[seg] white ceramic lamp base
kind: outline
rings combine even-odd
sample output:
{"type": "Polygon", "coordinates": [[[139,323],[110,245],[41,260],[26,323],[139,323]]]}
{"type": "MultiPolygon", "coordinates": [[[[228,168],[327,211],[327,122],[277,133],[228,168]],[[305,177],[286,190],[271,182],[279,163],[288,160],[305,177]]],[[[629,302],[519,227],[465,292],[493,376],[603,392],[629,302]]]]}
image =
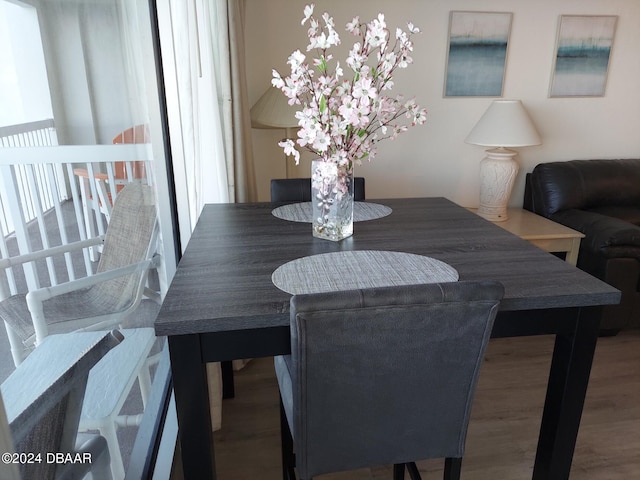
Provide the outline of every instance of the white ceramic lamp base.
{"type": "Polygon", "coordinates": [[[497,222],[507,220],[507,205],[519,167],[515,159],[517,152],[503,148],[486,150],[487,156],[481,161],[480,172],[480,203],[477,214],[491,221],[497,222]]]}

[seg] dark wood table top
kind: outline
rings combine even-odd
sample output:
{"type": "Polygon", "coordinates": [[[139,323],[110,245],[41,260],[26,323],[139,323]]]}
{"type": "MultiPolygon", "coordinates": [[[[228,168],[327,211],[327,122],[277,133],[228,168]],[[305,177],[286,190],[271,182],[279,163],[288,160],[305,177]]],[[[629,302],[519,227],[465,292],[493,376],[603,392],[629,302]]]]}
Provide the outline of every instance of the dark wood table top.
{"type": "Polygon", "coordinates": [[[451,265],[459,272],[460,280],[499,280],[506,289],[500,310],[509,311],[616,304],[621,296],[616,289],[444,198],[373,200],[394,209],[391,215],[376,220],[355,223],[353,236],[339,243],[313,238],[310,224],[285,221],[270,214],[274,206],[269,203],[243,204],[213,204],[205,206],[155,322],[156,334],[161,335],[176,335],[281,326],[288,325],[289,295],[272,285],[271,276],[276,268],[289,261],[309,255],[346,250],[384,250],[406,252],[433,257],[451,265]]]}

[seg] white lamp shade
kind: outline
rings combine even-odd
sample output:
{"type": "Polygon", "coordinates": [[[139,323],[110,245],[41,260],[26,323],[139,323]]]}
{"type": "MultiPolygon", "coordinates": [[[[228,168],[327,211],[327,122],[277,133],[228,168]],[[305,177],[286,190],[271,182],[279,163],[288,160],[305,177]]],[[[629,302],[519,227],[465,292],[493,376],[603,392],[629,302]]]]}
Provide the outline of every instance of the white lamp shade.
{"type": "Polygon", "coordinates": [[[272,87],[265,92],[251,109],[250,112],[251,123],[253,128],[290,128],[298,126],[298,121],[295,117],[295,112],[301,108],[297,105],[291,106],[288,103],[288,98],[278,88],[272,87]]]}
{"type": "Polygon", "coordinates": [[[522,147],[542,144],[541,138],[523,105],[520,100],[494,100],[466,138],[465,143],[483,146],[500,147],[522,147]]]}

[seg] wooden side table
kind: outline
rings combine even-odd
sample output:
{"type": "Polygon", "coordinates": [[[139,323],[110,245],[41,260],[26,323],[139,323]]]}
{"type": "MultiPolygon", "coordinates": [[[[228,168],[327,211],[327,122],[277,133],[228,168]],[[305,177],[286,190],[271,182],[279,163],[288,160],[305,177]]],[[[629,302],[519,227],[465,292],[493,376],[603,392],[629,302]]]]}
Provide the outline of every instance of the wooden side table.
{"type": "MultiPolygon", "coordinates": [[[[585,234],[574,230],[524,209],[514,208],[508,210],[508,217],[507,221],[493,222],[498,226],[532,243],[542,249],[549,252],[566,252],[565,260],[572,265],[576,266],[580,243],[585,234]]],[[[469,209],[475,212],[478,209],[469,209]]]]}

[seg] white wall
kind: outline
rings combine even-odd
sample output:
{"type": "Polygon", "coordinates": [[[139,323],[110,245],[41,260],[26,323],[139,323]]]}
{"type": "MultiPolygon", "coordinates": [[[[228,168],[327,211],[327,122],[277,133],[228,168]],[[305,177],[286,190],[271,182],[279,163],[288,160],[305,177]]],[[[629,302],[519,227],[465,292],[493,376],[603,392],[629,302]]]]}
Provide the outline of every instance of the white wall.
{"type": "Polygon", "coordinates": [[[113,0],[86,2],[81,0],[61,1],[46,1],[38,0],[37,4],[42,32],[48,75],[59,142],[63,144],[109,144],[117,133],[140,121],[133,120],[133,104],[127,87],[126,68],[121,39],[121,31],[117,2],[113,0]]]}
{"type": "MultiPolygon", "coordinates": [[[[640,157],[640,3],[636,0],[429,0],[315,0],[317,16],[328,10],[340,28],[356,14],[366,21],[383,11],[390,27],[403,26],[410,20],[421,28],[422,34],[415,38],[414,64],[397,75],[395,92],[414,97],[429,110],[428,124],[413,129],[396,140],[381,142],[378,157],[356,170],[356,174],[366,177],[368,198],[419,196],[444,196],[465,206],[477,206],[479,162],[484,155],[482,147],[464,144],[464,139],[491,102],[491,98],[442,98],[447,43],[449,12],[454,10],[514,12],[507,62],[503,98],[522,99],[541,134],[544,145],[520,149],[520,171],[510,202],[512,206],[522,205],[524,174],[540,162],[581,158],[640,157]],[[607,87],[603,98],[548,98],[558,21],[561,14],[619,15],[618,22],[609,68],[607,87]]],[[[305,2],[290,0],[247,0],[246,38],[249,97],[252,105],[269,86],[272,67],[286,74],[286,59],[293,50],[306,48],[306,27],[299,26],[305,2]]],[[[269,200],[269,178],[284,177],[284,156],[276,143],[285,132],[253,129],[254,150],[260,200],[269,200]]],[[[341,37],[343,44],[336,58],[343,61],[353,41],[346,31],[341,37]]],[[[292,176],[309,176],[309,161],[303,161],[300,167],[291,168],[292,176]]]]}
{"type": "Polygon", "coordinates": [[[0,0],[0,126],[13,125],[52,118],[52,110],[44,63],[44,58],[36,11],[33,7],[0,0]]]}

